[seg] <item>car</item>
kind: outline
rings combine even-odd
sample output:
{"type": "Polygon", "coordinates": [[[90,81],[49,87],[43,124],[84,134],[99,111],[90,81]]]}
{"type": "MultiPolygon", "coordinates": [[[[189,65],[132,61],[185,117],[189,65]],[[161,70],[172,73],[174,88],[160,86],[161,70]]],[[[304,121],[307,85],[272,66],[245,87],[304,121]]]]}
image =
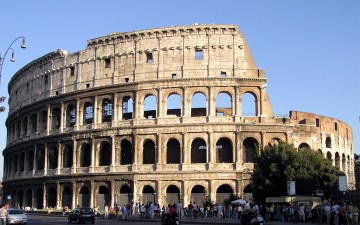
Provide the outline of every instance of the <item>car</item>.
{"type": "Polygon", "coordinates": [[[89,222],[94,223],[95,221],[95,214],[93,209],[89,207],[79,207],[81,208],[76,208],[68,214],[68,222],[71,223],[72,221],[76,221],[80,224],[81,223],[89,222]]]}
{"type": "Polygon", "coordinates": [[[7,220],[7,224],[26,224],[27,222],[27,217],[25,213],[22,209],[9,208],[8,211],[7,220]]]}

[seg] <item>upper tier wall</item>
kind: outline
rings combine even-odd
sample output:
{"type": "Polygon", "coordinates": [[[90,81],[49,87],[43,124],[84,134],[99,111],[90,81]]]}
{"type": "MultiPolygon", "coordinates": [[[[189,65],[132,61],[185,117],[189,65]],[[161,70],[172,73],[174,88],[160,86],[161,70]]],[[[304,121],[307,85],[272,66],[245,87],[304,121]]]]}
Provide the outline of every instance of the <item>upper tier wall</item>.
{"type": "Polygon", "coordinates": [[[8,84],[10,113],[29,104],[54,96],[97,87],[103,87],[131,82],[140,82],[163,79],[200,78],[225,76],[230,77],[255,79],[264,77],[264,72],[257,69],[245,39],[243,35],[235,25],[191,25],[193,26],[173,27],[123,33],[113,33],[107,36],[89,40],[86,49],[70,54],[63,50],[58,50],[37,59],[28,64],[15,74],[8,84]]]}

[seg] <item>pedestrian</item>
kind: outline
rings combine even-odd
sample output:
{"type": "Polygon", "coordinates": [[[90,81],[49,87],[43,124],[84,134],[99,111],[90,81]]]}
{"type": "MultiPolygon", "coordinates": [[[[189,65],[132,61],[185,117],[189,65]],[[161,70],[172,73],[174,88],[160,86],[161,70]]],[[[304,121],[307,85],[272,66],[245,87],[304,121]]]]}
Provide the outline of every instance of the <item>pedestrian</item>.
{"type": "Polygon", "coordinates": [[[109,209],[108,205],[105,205],[104,212],[104,219],[106,219],[107,221],[109,213],[109,209]]]}
{"type": "Polygon", "coordinates": [[[8,204],[5,204],[4,206],[0,208],[0,224],[2,225],[6,225],[6,219],[8,212],[8,204]]]}
{"type": "Polygon", "coordinates": [[[126,205],[123,205],[122,210],[121,208],[122,214],[122,219],[126,219],[127,213],[127,209],[126,205]]]}

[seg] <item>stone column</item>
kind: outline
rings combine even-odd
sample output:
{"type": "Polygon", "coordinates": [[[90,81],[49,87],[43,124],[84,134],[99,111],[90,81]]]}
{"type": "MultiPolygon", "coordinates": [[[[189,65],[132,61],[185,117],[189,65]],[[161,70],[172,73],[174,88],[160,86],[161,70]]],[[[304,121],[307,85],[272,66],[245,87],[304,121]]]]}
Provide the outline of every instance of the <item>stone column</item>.
{"type": "Polygon", "coordinates": [[[110,190],[111,188],[110,192],[111,196],[110,197],[110,205],[109,207],[111,207],[111,206],[114,207],[114,211],[115,209],[114,205],[115,207],[115,180],[111,180],[110,183],[111,187],[110,190]]]}
{"type": "Polygon", "coordinates": [[[89,168],[89,172],[92,173],[94,172],[94,167],[96,166],[95,163],[95,153],[96,149],[95,151],[96,147],[95,142],[97,142],[93,139],[92,138],[91,145],[91,164],[89,168]]]}
{"type": "Polygon", "coordinates": [[[77,154],[75,153],[79,152],[76,150],[78,149],[77,146],[77,141],[75,140],[73,140],[73,155],[72,159],[73,161],[71,169],[71,173],[76,173],[77,167],[77,154]]]}
{"type": "Polygon", "coordinates": [[[115,93],[113,96],[113,110],[112,121],[112,125],[113,127],[117,125],[117,123],[119,120],[118,114],[121,112],[119,112],[118,103],[118,93],[115,93]]]}
{"type": "Polygon", "coordinates": [[[71,209],[74,209],[77,203],[76,198],[77,200],[76,196],[77,192],[76,183],[75,181],[72,181],[72,200],[71,209]]]}
{"type": "Polygon", "coordinates": [[[187,133],[182,133],[182,163],[186,165],[189,164],[190,164],[191,160],[190,162],[191,151],[187,149],[188,144],[187,141],[187,133]]]}
{"type": "Polygon", "coordinates": [[[163,151],[162,146],[162,137],[158,132],[156,135],[156,140],[155,153],[156,157],[155,162],[157,165],[161,165],[164,164],[165,160],[164,159],[165,153],[163,153],[167,151],[163,151]]]}
{"type": "Polygon", "coordinates": [[[211,132],[207,132],[208,136],[207,154],[207,163],[211,164],[215,164],[216,162],[216,145],[214,148],[212,141],[213,143],[212,139],[213,133],[211,132]]]}
{"type": "Polygon", "coordinates": [[[82,121],[80,119],[82,115],[82,118],[84,118],[83,115],[83,111],[80,107],[80,101],[81,100],[77,99],[76,104],[76,119],[74,129],[75,127],[75,131],[77,131],[79,128],[80,123],[82,123],[82,121]]]}
{"type": "Polygon", "coordinates": [[[215,117],[216,115],[216,102],[214,100],[213,91],[211,87],[208,87],[207,104],[207,117],[208,115],[211,119],[211,117],[215,117]]]}
{"type": "Polygon", "coordinates": [[[66,128],[66,120],[64,119],[66,114],[66,110],[64,110],[64,104],[62,101],[60,104],[60,123],[59,132],[62,133],[64,128],[65,126],[66,128]]]}
{"type": "Polygon", "coordinates": [[[57,197],[56,200],[56,208],[62,207],[62,198],[61,187],[59,182],[56,182],[57,197]]]}
{"type": "Polygon", "coordinates": [[[57,165],[56,174],[61,174],[61,169],[63,168],[62,161],[62,150],[63,150],[60,142],[58,142],[58,156],[57,165]]]}
{"type": "Polygon", "coordinates": [[[46,135],[49,135],[50,131],[50,129],[51,125],[50,125],[52,122],[51,110],[50,105],[47,105],[47,122],[46,126],[47,126],[46,128],[47,132],[46,130],[46,135]]]}
{"type": "Polygon", "coordinates": [[[258,112],[258,116],[259,114],[261,118],[262,117],[267,116],[264,113],[264,99],[266,87],[268,85],[264,84],[260,86],[260,102],[259,106],[260,108],[260,112],[258,112]]]}
{"type": "Polygon", "coordinates": [[[90,207],[93,208],[95,203],[94,204],[95,192],[95,185],[93,180],[91,181],[90,182],[90,207]]]}
{"type": "Polygon", "coordinates": [[[115,136],[111,136],[111,160],[110,171],[114,172],[116,169],[117,162],[116,161],[116,153],[115,136]]]}
{"type": "Polygon", "coordinates": [[[32,175],[35,176],[37,168],[37,159],[36,161],[37,155],[37,145],[34,145],[34,151],[33,166],[32,175]]]}
{"type": "Polygon", "coordinates": [[[47,175],[48,173],[48,145],[46,144],[44,144],[44,175],[47,175]]]}
{"type": "Polygon", "coordinates": [[[187,87],[185,87],[187,86],[183,87],[183,96],[181,100],[182,100],[182,117],[191,117],[191,101],[189,101],[187,94],[188,90],[187,92],[187,87]]]}
{"type": "Polygon", "coordinates": [[[133,158],[134,156],[133,163],[133,168],[131,168],[137,170],[138,164],[139,166],[139,161],[138,140],[137,134],[133,134],[132,141],[133,139],[132,145],[133,143],[133,158]]]}
{"type": "MultiPolygon", "coordinates": [[[[47,192],[46,185],[47,184],[43,183],[43,191],[44,189],[43,194],[43,208],[47,207],[47,192]]],[[[33,204],[34,206],[34,202],[33,200],[33,204]]]]}
{"type": "MultiPolygon", "coordinates": [[[[94,98],[93,111],[93,127],[96,128],[97,128],[98,123],[99,123],[98,119],[99,115],[98,111],[100,107],[98,105],[98,98],[97,94],[94,98]]],[[[101,118],[101,113],[100,115],[100,120],[101,118]]]]}

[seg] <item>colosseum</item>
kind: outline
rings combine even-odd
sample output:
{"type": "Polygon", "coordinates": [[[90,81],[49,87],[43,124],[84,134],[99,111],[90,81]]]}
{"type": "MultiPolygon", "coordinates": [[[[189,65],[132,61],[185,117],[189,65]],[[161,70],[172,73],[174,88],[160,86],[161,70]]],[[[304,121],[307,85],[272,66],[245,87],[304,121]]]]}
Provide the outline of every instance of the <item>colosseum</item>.
{"type": "Polygon", "coordinates": [[[308,147],[318,150],[336,166],[347,174],[349,189],[354,187],[354,155],[352,131],[350,126],[337,119],[300,111],[291,111],[287,116],[275,116],[266,90],[267,82],[264,70],[257,68],[244,36],[237,25],[194,24],[189,26],[179,26],[127,32],[118,32],[89,40],[85,49],[72,53],[60,49],[33,60],[14,74],[8,85],[9,97],[9,114],[6,122],[7,130],[7,145],[3,151],[4,163],[3,187],[5,196],[13,205],[28,206],[39,208],[52,207],[99,206],[152,201],[161,205],[181,200],[185,206],[191,201],[199,203],[205,200],[221,202],[232,193],[246,198],[250,198],[249,185],[253,167],[255,146],[263,146],[282,140],[294,144],[297,148],[308,147]]]}

